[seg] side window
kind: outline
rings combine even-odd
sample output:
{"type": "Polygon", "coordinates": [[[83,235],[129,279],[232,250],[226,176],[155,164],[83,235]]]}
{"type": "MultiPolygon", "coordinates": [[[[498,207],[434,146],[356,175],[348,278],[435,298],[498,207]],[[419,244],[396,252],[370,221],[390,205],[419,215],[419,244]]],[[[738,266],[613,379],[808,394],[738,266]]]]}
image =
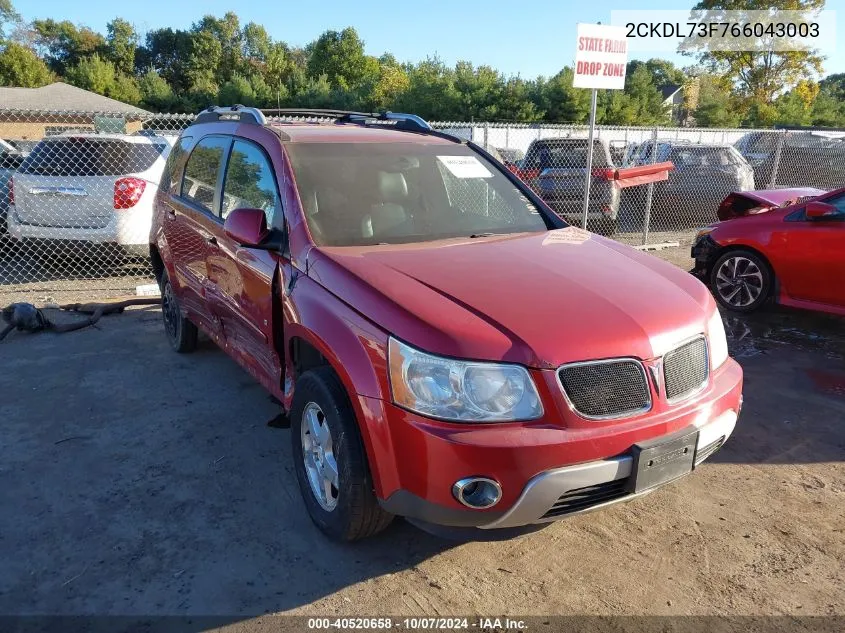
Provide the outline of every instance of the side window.
{"type": "Polygon", "coordinates": [[[228,160],[223,188],[222,217],[225,219],[231,211],[237,208],[251,208],[262,209],[266,215],[268,226],[272,225],[275,214],[280,207],[278,192],[272,168],[266,156],[258,146],[250,142],[239,140],[235,140],[228,160]]]}
{"type": "Polygon", "coordinates": [[[179,195],[182,177],[182,173],[174,173],[176,169],[181,169],[183,162],[182,160],[186,152],[186,147],[190,145],[193,137],[187,136],[179,139],[171,151],[166,161],[160,186],[160,188],[166,190],[175,195],[179,195]]]}
{"type": "Polygon", "coordinates": [[[219,136],[203,138],[192,151],[186,165],[181,190],[181,196],[205,208],[210,212],[214,213],[214,200],[218,176],[225,152],[230,142],[229,138],[219,136]]]}

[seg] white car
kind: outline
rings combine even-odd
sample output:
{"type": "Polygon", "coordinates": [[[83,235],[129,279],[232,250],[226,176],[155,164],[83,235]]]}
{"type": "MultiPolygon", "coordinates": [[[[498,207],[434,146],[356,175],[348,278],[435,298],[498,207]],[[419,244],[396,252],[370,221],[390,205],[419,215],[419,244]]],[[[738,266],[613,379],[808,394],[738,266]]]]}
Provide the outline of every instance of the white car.
{"type": "Polygon", "coordinates": [[[131,254],[147,255],[153,204],[165,163],[176,137],[95,133],[70,133],[42,139],[11,177],[7,223],[9,236],[18,240],[30,239],[69,240],[102,244],[115,243],[131,254]]]}

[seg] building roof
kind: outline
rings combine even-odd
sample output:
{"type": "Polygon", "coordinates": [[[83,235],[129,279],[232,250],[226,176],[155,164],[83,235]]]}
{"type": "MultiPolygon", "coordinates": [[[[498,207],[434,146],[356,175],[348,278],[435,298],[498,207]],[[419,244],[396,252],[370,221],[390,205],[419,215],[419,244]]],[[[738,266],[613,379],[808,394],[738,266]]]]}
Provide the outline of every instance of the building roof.
{"type": "Polygon", "coordinates": [[[37,110],[55,112],[92,112],[129,115],[147,115],[149,112],[137,107],[61,82],[56,82],[40,88],[0,87],[0,110],[37,110]]]}
{"type": "Polygon", "coordinates": [[[682,89],[682,85],[672,84],[667,84],[660,87],[659,89],[662,95],[664,101],[670,98],[680,90],[682,89]]]}

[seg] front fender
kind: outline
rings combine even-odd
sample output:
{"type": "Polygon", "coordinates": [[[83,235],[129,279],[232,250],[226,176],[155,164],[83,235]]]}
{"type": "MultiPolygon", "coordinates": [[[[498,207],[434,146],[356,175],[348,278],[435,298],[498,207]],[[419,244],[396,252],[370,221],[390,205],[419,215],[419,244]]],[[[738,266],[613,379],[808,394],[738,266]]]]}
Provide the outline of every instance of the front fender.
{"type": "MultiPolygon", "coordinates": [[[[294,375],[290,351],[294,338],[302,339],[319,351],[337,373],[346,389],[357,418],[377,494],[382,497],[382,491],[394,489],[398,480],[390,431],[387,420],[379,416],[373,416],[366,403],[368,399],[390,400],[387,363],[387,346],[388,334],[308,277],[302,275],[295,283],[285,314],[284,333],[288,375],[294,375]]],[[[289,411],[296,386],[285,397],[285,406],[289,411]]]]}

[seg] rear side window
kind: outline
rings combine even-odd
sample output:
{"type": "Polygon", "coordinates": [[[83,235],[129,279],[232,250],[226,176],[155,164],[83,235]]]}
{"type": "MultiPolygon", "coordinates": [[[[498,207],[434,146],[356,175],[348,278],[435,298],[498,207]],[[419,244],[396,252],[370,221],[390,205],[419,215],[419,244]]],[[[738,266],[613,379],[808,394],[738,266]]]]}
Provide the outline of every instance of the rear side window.
{"type": "MultiPolygon", "coordinates": [[[[545,168],[586,168],[589,143],[588,139],[571,139],[573,140],[546,141],[532,145],[523,165],[524,167],[545,168]]],[[[606,148],[600,140],[594,140],[592,164],[597,167],[605,167],[612,165],[606,148]]]]}
{"type": "Polygon", "coordinates": [[[268,227],[272,225],[273,219],[278,206],[278,197],[276,184],[272,169],[263,151],[252,143],[235,139],[228,161],[223,189],[222,216],[224,220],[235,208],[254,208],[263,210],[267,218],[268,227]]]}
{"type": "Polygon", "coordinates": [[[21,165],[19,171],[26,174],[50,176],[115,176],[142,172],[152,167],[156,160],[164,154],[168,147],[166,143],[131,143],[112,139],[80,138],[74,137],[39,143],[21,165]]]}
{"type": "Polygon", "coordinates": [[[210,212],[214,213],[214,200],[218,176],[225,152],[228,148],[231,139],[225,137],[217,136],[205,138],[198,143],[191,153],[186,165],[181,190],[181,196],[205,208],[210,212]]]}
{"type": "Polygon", "coordinates": [[[160,185],[161,189],[167,190],[172,194],[179,195],[181,183],[181,173],[174,175],[174,171],[181,168],[183,164],[182,160],[186,152],[186,148],[190,145],[193,137],[187,136],[179,139],[167,159],[160,185]]]}

